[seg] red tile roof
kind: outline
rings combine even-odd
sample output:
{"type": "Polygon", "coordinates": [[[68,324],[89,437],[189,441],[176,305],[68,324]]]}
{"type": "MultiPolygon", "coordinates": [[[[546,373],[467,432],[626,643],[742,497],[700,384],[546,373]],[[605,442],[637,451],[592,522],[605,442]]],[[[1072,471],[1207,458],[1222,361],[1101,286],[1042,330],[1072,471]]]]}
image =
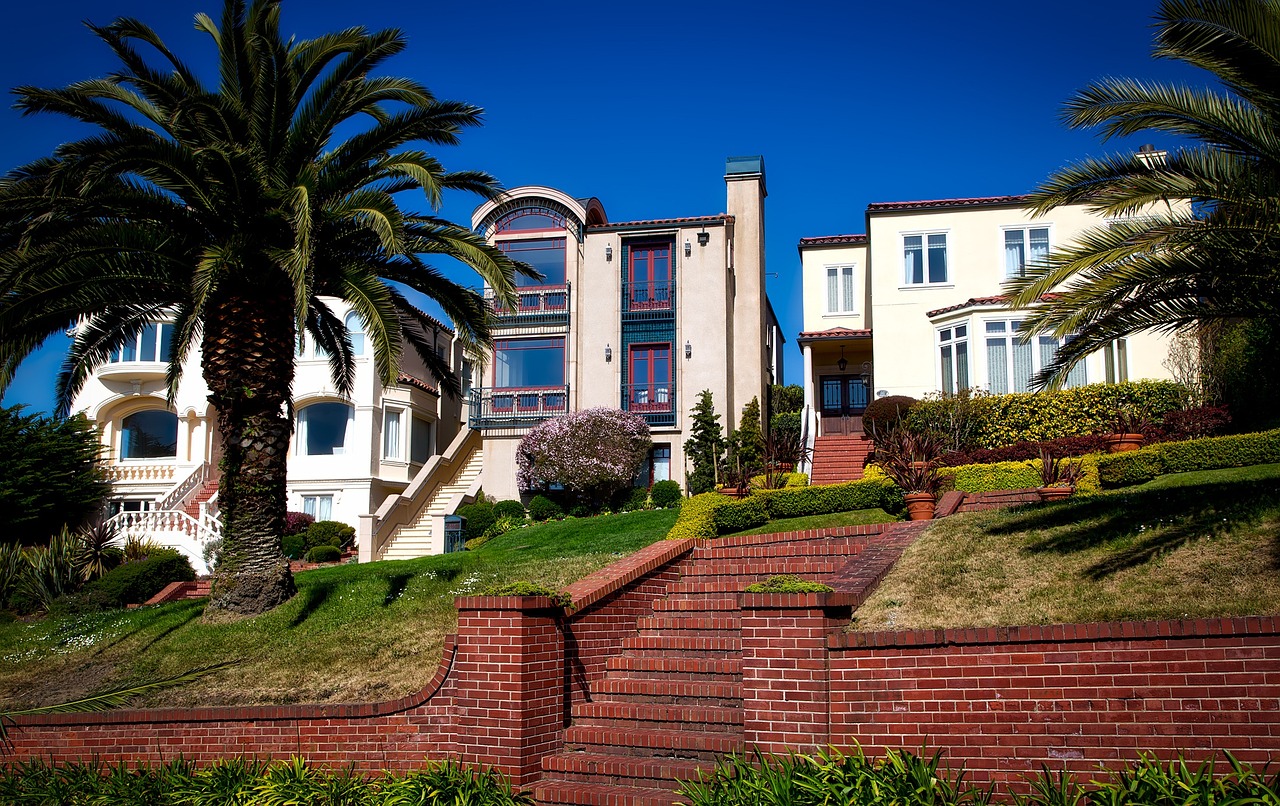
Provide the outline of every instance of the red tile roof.
{"type": "Polygon", "coordinates": [[[425,381],[416,377],[400,372],[397,376],[397,382],[409,386],[434,394],[438,396],[439,392],[437,388],[432,386],[425,381]]]}
{"type": "MultiPolygon", "coordinates": [[[[971,307],[991,305],[1001,305],[1007,300],[1004,295],[989,296],[972,298],[962,303],[929,311],[925,314],[929,318],[971,307]]],[[[1061,295],[1054,293],[1049,293],[1041,296],[1038,301],[1045,302],[1056,300],[1061,295]]]]}
{"type": "Polygon", "coordinates": [[[1024,205],[1030,197],[1026,195],[1008,195],[1002,196],[949,199],[874,203],[868,205],[867,212],[871,213],[964,207],[1024,205]]]}
{"type": "Polygon", "coordinates": [[[868,243],[870,237],[866,234],[846,234],[844,235],[821,236],[801,238],[799,243],[800,247],[811,246],[837,244],[863,244],[868,243]]]}
{"type": "Polygon", "coordinates": [[[592,231],[644,226],[660,226],[700,224],[725,222],[730,223],[734,222],[734,217],[726,213],[716,215],[662,219],[615,222],[589,226],[588,229],[592,231]]]}
{"type": "Polygon", "coordinates": [[[841,326],[819,331],[803,332],[799,334],[798,341],[834,340],[852,338],[869,338],[872,334],[871,329],[854,329],[841,326]]]}

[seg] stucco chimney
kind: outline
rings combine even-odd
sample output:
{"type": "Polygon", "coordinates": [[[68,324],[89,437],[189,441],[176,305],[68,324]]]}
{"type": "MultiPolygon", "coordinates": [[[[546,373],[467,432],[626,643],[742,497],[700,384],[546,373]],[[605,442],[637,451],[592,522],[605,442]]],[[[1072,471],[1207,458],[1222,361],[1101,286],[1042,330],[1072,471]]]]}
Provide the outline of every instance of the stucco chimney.
{"type": "Polygon", "coordinates": [[[730,425],[736,427],[742,408],[754,397],[758,397],[763,407],[767,372],[765,281],[765,237],[764,200],[766,195],[764,160],[762,156],[729,157],[726,162],[727,211],[734,219],[732,254],[732,286],[733,321],[731,368],[733,400],[729,401],[730,425]]]}

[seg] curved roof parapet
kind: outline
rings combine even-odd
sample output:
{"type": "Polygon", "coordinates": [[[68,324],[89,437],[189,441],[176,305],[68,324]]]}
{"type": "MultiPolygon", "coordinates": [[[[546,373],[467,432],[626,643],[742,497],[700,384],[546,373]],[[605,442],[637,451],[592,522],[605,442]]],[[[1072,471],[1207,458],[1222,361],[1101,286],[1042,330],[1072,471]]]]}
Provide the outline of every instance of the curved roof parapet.
{"type": "Polygon", "coordinates": [[[479,205],[472,214],[472,229],[489,236],[498,219],[510,211],[529,206],[542,205],[564,216],[567,224],[572,221],[572,227],[580,236],[585,226],[602,224],[608,222],[603,207],[598,198],[577,199],[559,190],[543,186],[522,186],[505,191],[498,196],[479,205]]]}

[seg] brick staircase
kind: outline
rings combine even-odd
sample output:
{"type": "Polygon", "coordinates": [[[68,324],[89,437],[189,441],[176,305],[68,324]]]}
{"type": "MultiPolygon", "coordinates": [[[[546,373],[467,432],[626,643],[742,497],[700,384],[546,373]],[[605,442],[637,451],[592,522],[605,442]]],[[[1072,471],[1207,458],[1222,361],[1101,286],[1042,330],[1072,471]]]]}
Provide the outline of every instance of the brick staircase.
{"type": "Polygon", "coordinates": [[[855,536],[789,541],[759,537],[728,539],[697,548],[680,566],[680,578],[637,624],[638,634],[624,639],[622,653],[607,660],[605,677],[594,685],[589,700],[573,705],[571,725],[565,730],[563,750],[543,759],[543,777],[533,788],[539,804],[606,804],[610,806],[670,806],[678,779],[695,779],[699,769],[711,770],[718,755],[744,751],[741,634],[741,614],[738,595],[749,584],[779,573],[800,574],[810,579],[830,580],[866,545],[867,537],[855,536]]]}
{"type": "Polygon", "coordinates": [[[202,488],[189,498],[183,509],[186,514],[192,518],[198,520],[200,516],[200,507],[216,494],[220,485],[217,478],[206,482],[202,488]]]}
{"type": "Polygon", "coordinates": [[[873,448],[873,442],[863,434],[821,436],[816,438],[812,461],[811,484],[834,484],[862,478],[863,469],[873,448]]]}

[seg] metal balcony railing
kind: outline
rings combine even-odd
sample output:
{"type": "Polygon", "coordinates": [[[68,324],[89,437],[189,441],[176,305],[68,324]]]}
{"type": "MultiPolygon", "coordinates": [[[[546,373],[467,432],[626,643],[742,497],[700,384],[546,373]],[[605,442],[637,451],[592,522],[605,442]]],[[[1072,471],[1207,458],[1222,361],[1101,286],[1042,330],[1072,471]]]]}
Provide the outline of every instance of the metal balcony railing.
{"type": "Polygon", "coordinates": [[[675,282],[667,280],[659,281],[628,283],[623,284],[622,314],[628,319],[673,318],[675,309],[675,282]]]}
{"type": "Polygon", "coordinates": [[[624,410],[642,415],[651,426],[675,426],[676,399],[674,382],[665,382],[625,385],[621,388],[624,410]]]}
{"type": "Polygon", "coordinates": [[[493,311],[500,325],[523,324],[554,324],[568,321],[569,311],[569,285],[549,285],[517,288],[515,304],[512,308],[501,305],[490,288],[484,291],[485,301],[493,311]]]}
{"type": "Polygon", "coordinates": [[[568,410],[568,385],[551,387],[509,388],[471,388],[469,398],[469,426],[478,429],[513,428],[529,426],[555,416],[565,414],[568,410]]]}

